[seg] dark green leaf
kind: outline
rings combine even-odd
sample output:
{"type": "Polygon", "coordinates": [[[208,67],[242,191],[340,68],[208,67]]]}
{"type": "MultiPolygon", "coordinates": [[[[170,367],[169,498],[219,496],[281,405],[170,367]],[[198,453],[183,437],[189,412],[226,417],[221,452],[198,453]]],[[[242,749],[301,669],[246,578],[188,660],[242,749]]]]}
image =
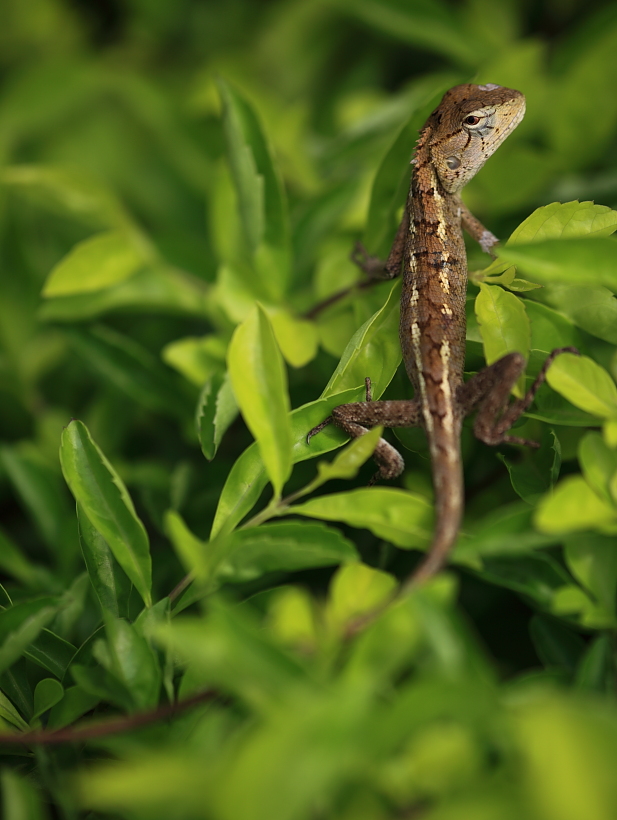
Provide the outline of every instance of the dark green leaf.
{"type": "Polygon", "coordinates": [[[189,387],[184,380],[164,368],[151,353],[131,339],[103,326],[97,326],[89,331],[73,328],[66,332],[75,349],[100,376],[131,399],[151,411],[164,413],[183,420],[190,415],[193,398],[193,388],[189,387]]]}
{"type": "Polygon", "coordinates": [[[247,581],[271,571],[293,571],[313,567],[326,566],[358,560],[358,555],[352,543],[337,530],[318,524],[307,524],[303,522],[286,522],[268,524],[236,531],[231,536],[223,558],[218,568],[217,575],[221,581],[236,582],[247,581]]]}
{"type": "Polygon", "coordinates": [[[37,685],[34,692],[34,712],[32,718],[33,721],[40,717],[43,713],[47,711],[57,704],[64,697],[64,691],[62,686],[55,678],[47,678],[40,681],[37,685]]]}
{"type": "Polygon", "coordinates": [[[71,686],[65,690],[62,700],[53,707],[50,713],[47,728],[51,730],[58,729],[71,724],[77,719],[95,707],[100,699],[95,695],[93,695],[83,690],[78,686],[71,686]]]}
{"type": "Polygon", "coordinates": [[[94,527],[78,501],[77,506],[78,523],[81,547],[89,577],[102,609],[115,617],[127,617],[132,584],[101,533],[94,527]]]}
{"type": "Polygon", "coordinates": [[[136,514],[130,497],[123,483],[104,455],[92,439],[85,425],[78,421],[74,421],[63,431],[60,453],[60,460],[67,484],[93,526],[106,541],[116,559],[133,583],[147,605],[151,605],[151,563],[148,538],[144,526],[136,514]]]}
{"type": "Polygon", "coordinates": [[[555,666],[563,668],[569,675],[573,674],[584,649],[585,644],[582,638],[557,620],[536,614],[530,621],[530,634],[537,653],[543,663],[549,667],[555,666]]]}

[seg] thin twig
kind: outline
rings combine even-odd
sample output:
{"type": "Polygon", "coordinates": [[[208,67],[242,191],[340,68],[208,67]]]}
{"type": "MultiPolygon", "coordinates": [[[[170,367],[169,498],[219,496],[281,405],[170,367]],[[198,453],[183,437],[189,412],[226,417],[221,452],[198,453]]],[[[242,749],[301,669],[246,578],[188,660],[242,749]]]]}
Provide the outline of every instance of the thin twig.
{"type": "Polygon", "coordinates": [[[311,320],[316,318],[322,312],[329,307],[351,294],[359,290],[363,290],[369,288],[383,280],[375,279],[366,279],[355,283],[349,287],[335,293],[317,304],[303,314],[303,318],[311,320]]]}
{"type": "Polygon", "coordinates": [[[208,689],[173,704],[165,704],[154,709],[93,724],[61,728],[57,730],[36,730],[20,733],[16,732],[12,733],[4,732],[0,733],[0,745],[18,745],[22,746],[49,745],[77,742],[81,742],[129,731],[175,716],[188,709],[216,698],[219,694],[214,690],[208,689]]]}

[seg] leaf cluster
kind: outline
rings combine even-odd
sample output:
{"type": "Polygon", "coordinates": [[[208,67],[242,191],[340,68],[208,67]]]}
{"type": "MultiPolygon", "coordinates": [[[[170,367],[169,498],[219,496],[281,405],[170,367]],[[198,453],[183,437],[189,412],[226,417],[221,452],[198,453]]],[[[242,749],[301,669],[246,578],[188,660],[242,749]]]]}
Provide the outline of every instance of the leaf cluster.
{"type": "Polygon", "coordinates": [[[105,18],[98,4],[10,0],[0,39],[0,261],[0,504],[0,782],[3,816],[10,820],[105,818],[202,820],[365,820],[490,818],[545,820],[611,820],[617,808],[616,612],[617,536],[617,171],[615,163],[617,15],[612,3],[555,5],[481,0],[347,0],[210,3],[170,0],[122,5],[105,18]],[[514,395],[522,395],[553,348],[577,347],[557,359],[515,435],[539,441],[538,450],[488,449],[463,430],[468,512],[448,571],[402,598],[394,595],[429,543],[434,523],[428,451],[420,430],[393,431],[408,466],[399,483],[368,487],[379,428],[350,443],[331,425],[307,442],[307,433],[340,404],[364,399],[368,376],[374,398],[411,398],[398,342],[399,281],[367,288],[348,255],[359,238],[372,254],[386,255],[405,199],[416,132],[447,88],[466,81],[501,83],[526,93],[528,116],[463,194],[472,211],[503,240],[492,263],[470,246],[466,369],[470,374],[516,349],[529,361],[514,395]]]}

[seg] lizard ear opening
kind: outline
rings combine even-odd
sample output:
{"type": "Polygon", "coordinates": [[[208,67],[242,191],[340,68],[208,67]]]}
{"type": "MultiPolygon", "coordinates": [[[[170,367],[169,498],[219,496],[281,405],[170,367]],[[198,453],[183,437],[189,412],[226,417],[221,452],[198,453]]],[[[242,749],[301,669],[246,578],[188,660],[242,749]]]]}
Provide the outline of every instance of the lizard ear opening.
{"type": "Polygon", "coordinates": [[[455,156],[451,156],[446,159],[446,166],[452,171],[457,170],[461,165],[461,160],[455,156]]]}

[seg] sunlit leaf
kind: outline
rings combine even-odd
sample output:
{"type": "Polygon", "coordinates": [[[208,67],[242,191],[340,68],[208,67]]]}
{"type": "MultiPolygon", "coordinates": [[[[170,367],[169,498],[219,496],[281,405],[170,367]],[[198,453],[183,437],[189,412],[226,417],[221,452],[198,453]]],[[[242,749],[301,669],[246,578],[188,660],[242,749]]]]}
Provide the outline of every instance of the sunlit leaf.
{"type": "Polygon", "coordinates": [[[147,262],[153,259],[145,250],[138,247],[124,232],[109,232],[97,235],[80,243],[52,269],[41,294],[47,298],[100,290],[114,285],[128,278],[135,273],[147,262]]]}
{"type": "Polygon", "coordinates": [[[112,466],[92,439],[86,426],[81,421],[74,421],[63,431],[60,453],[60,459],[64,476],[73,494],[93,526],[106,541],[119,564],[131,580],[147,605],[151,605],[151,563],[148,538],[145,528],[135,512],[133,504],[126,488],[112,466]]]}

